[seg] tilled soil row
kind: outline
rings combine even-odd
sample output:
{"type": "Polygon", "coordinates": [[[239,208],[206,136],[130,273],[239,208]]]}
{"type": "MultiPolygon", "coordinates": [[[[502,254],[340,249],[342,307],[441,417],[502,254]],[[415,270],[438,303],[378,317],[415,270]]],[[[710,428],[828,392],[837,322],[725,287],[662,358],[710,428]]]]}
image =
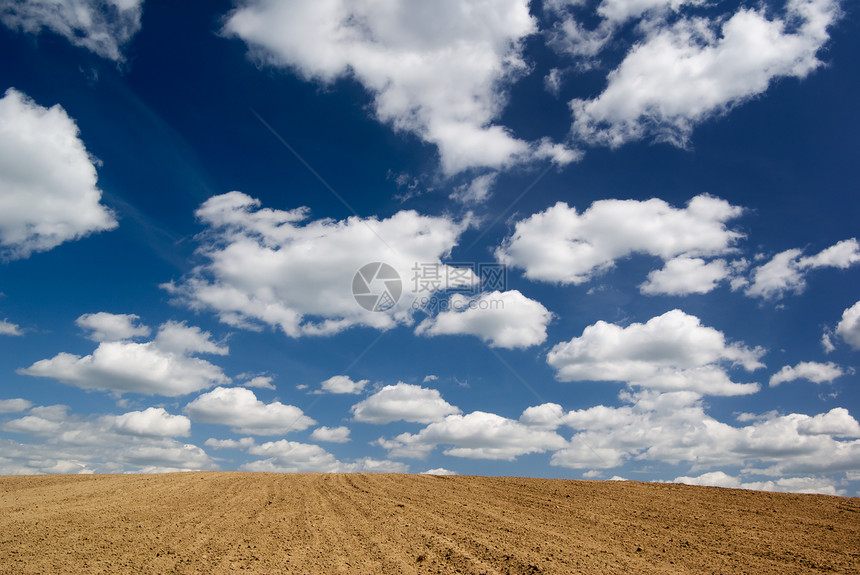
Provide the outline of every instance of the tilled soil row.
{"type": "Polygon", "coordinates": [[[281,474],[213,472],[163,475],[0,477],[0,573],[86,574],[95,573],[423,574],[428,573],[501,574],[646,573],[860,573],[860,501],[856,498],[768,493],[666,484],[453,476],[449,477],[387,474],[281,474]]]}

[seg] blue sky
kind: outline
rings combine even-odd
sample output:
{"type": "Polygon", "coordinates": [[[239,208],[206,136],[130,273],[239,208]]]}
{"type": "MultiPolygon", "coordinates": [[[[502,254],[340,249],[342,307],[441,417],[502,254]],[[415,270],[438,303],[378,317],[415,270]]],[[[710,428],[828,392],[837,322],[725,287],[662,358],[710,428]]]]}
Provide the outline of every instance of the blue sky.
{"type": "Polygon", "coordinates": [[[859,357],[860,353],[860,262],[856,153],[860,146],[860,73],[856,10],[837,0],[776,0],[760,3],[651,0],[447,2],[231,2],[191,3],[68,0],[0,3],[0,333],[0,474],[192,471],[196,470],[420,472],[661,481],[854,495],[860,491],[859,357]]]}

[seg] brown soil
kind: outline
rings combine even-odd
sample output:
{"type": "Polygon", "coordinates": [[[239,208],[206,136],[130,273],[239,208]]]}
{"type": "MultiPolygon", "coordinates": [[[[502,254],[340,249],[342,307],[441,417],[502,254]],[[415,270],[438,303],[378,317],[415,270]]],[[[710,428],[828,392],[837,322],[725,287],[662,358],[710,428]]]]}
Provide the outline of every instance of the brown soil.
{"type": "Polygon", "coordinates": [[[666,484],[503,478],[354,474],[314,474],[292,475],[221,472],[155,475],[0,477],[0,573],[251,573],[270,574],[455,573],[516,574],[549,573],[860,573],[860,499],[825,496],[781,494],[666,484]]]}

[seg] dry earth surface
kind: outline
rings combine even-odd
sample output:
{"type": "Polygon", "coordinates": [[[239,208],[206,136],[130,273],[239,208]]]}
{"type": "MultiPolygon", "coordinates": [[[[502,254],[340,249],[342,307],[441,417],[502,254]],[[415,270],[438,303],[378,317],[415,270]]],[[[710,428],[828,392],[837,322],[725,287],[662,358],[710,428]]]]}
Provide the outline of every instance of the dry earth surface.
{"type": "Polygon", "coordinates": [[[0,573],[149,573],[370,574],[451,573],[520,574],[543,573],[860,573],[860,498],[783,494],[665,484],[452,476],[448,477],[384,474],[252,474],[233,471],[159,475],[0,477],[0,573]]]}

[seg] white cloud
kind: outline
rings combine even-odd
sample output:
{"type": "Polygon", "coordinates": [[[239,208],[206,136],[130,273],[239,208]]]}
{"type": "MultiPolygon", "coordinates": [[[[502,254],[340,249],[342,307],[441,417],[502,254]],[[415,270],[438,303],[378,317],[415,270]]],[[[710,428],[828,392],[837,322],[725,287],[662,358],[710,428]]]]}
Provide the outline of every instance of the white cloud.
{"type": "Polygon", "coordinates": [[[534,157],[534,145],[515,138],[507,129],[494,123],[506,105],[505,89],[529,69],[522,57],[522,40],[537,31],[527,0],[501,0],[496,2],[441,0],[431,4],[410,2],[350,2],[343,0],[308,3],[281,3],[251,0],[232,12],[225,21],[224,33],[243,39],[250,46],[252,57],[265,64],[290,68],[307,79],[330,83],[340,77],[351,76],[371,92],[376,118],[438,147],[444,172],[448,175],[476,167],[500,168],[534,157]]]}
{"type": "Polygon", "coordinates": [[[739,477],[731,476],[721,471],[713,471],[695,477],[683,476],[675,478],[672,482],[695,485],[777,492],[788,492],[833,495],[844,495],[844,490],[839,489],[833,481],[827,478],[811,477],[793,477],[781,478],[775,481],[770,480],[762,481],[742,481],[739,477]]]}
{"type": "Polygon", "coordinates": [[[446,310],[424,320],[415,330],[417,334],[430,336],[463,334],[477,336],[491,347],[522,349],[543,343],[547,336],[547,326],[554,316],[542,304],[523,295],[518,290],[485,292],[472,297],[456,293],[449,298],[446,310]]]}
{"type": "Polygon", "coordinates": [[[229,347],[216,345],[212,340],[210,332],[204,332],[197,326],[187,326],[185,322],[168,321],[160,326],[159,330],[154,343],[159,349],[177,354],[196,353],[202,353],[220,355],[228,355],[229,347]]]}
{"type": "MultiPolygon", "coordinates": [[[[803,78],[821,65],[816,55],[829,38],[828,29],[839,16],[839,0],[788,0],[783,17],[768,18],[764,9],[741,8],[729,17],[682,17],[670,25],[657,20],[639,28],[647,33],[645,39],[634,44],[619,66],[608,75],[606,88],[598,97],[588,100],[576,99],[569,102],[574,116],[572,131],[575,137],[591,143],[618,146],[628,141],[649,137],[684,146],[695,126],[765,92],[774,80],[785,77],[803,78]]],[[[656,2],[641,2],[632,10],[633,3],[609,2],[601,5],[604,15],[625,18],[656,2]]]]}
{"type": "Polygon", "coordinates": [[[16,398],[12,399],[0,399],[0,414],[17,413],[28,410],[33,405],[30,401],[20,398],[16,398]]]}
{"type": "Polygon", "coordinates": [[[250,435],[280,435],[295,431],[302,431],[317,422],[307,416],[297,406],[285,405],[278,401],[267,404],[258,399],[252,390],[240,387],[232,388],[218,387],[199,396],[187,405],[184,411],[196,422],[231,426],[233,432],[250,435]]]}
{"type": "Polygon", "coordinates": [[[97,186],[96,168],[79,137],[78,127],[61,106],[43,107],[11,87],[0,100],[0,191],[0,259],[25,259],[35,252],[47,251],[65,242],[117,227],[113,214],[100,203],[101,191],[97,186]]]}
{"type": "Polygon", "coordinates": [[[829,435],[841,437],[860,437],[860,425],[850,414],[846,408],[835,408],[824,414],[819,414],[811,418],[804,417],[798,421],[797,429],[799,433],[810,435],[829,435]]]}
{"type": "Polygon", "coordinates": [[[369,381],[369,380],[352,381],[348,376],[342,375],[335,375],[322,382],[321,381],[319,393],[346,394],[357,394],[361,392],[369,381]]]}
{"type": "Polygon", "coordinates": [[[255,440],[251,437],[245,437],[238,440],[229,439],[221,440],[210,438],[205,441],[205,446],[217,449],[241,449],[246,450],[255,444],[255,440]]]}
{"type": "Polygon", "coordinates": [[[449,197],[465,204],[474,203],[474,204],[481,203],[489,199],[491,194],[490,190],[497,178],[498,172],[492,172],[477,177],[467,183],[457,187],[449,197]]]}
{"type": "Polygon", "coordinates": [[[437,390],[399,382],[395,385],[388,385],[366,399],[352,406],[351,411],[355,421],[376,424],[385,424],[400,420],[417,423],[429,423],[442,420],[448,415],[460,413],[460,409],[446,402],[437,390]]]}
{"type": "Polygon", "coordinates": [[[828,329],[822,334],[821,343],[822,347],[825,353],[828,354],[832,352],[836,349],[835,345],[832,341],[832,334],[828,329]]]}
{"type": "Polygon", "coordinates": [[[62,428],[62,423],[34,415],[29,415],[17,419],[11,420],[0,425],[0,429],[4,431],[16,433],[39,435],[54,435],[62,428]]]}
{"type": "Polygon", "coordinates": [[[744,210],[718,198],[701,195],[692,198],[684,209],[678,209],[657,198],[645,201],[609,199],[595,202],[582,214],[563,202],[516,223],[514,233],[494,252],[499,262],[525,270],[525,276],[529,279],[566,284],[582,284],[594,276],[614,266],[616,260],[635,254],[656,256],[666,261],[682,256],[690,258],[712,256],[731,252],[736,241],[744,236],[739,232],[727,229],[726,222],[741,215],[744,210]]]}
{"type": "Polygon", "coordinates": [[[311,439],[316,441],[336,443],[345,443],[350,441],[350,432],[349,428],[342,426],[332,428],[323,426],[314,430],[311,435],[311,439]]]}
{"type": "MultiPolygon", "coordinates": [[[[153,341],[141,343],[125,341],[102,341],[92,354],[83,357],[63,352],[53,358],[40,360],[29,367],[17,370],[21,374],[40,377],[47,377],[85,389],[110,391],[117,395],[128,392],[176,397],[229,382],[220,368],[202,359],[190,356],[192,352],[203,351],[214,353],[227,352],[211,343],[209,334],[198,329],[173,322],[164,323],[153,341]]],[[[102,336],[114,336],[118,334],[104,332],[102,336]]],[[[97,322],[103,329],[107,322],[97,322]]]]}
{"type": "Polygon", "coordinates": [[[688,462],[692,471],[724,466],[744,466],[745,472],[778,477],[839,472],[860,468],[860,440],[836,438],[860,438],[860,424],[842,407],[817,415],[767,413],[756,417],[744,417],[748,424],[742,427],[735,427],[717,420],[706,413],[700,396],[690,392],[660,393],[645,391],[634,394],[622,393],[621,398],[627,403],[619,407],[598,406],[569,412],[562,417],[564,424],[578,431],[570,440],[571,447],[555,452],[551,460],[552,465],[587,469],[616,467],[627,461],[655,461],[675,465],[688,462]]]}
{"type": "Polygon", "coordinates": [[[567,443],[561,436],[552,431],[537,428],[491,413],[477,411],[464,415],[449,415],[443,420],[429,425],[415,434],[403,433],[391,440],[380,439],[377,443],[387,449],[390,457],[414,457],[423,458],[438,445],[447,445],[444,454],[458,457],[478,459],[505,460],[512,461],[518,456],[533,453],[540,453],[564,447],[567,443]]]}
{"type": "Polygon", "coordinates": [[[702,5],[706,0],[602,0],[599,5],[597,11],[603,18],[616,23],[622,23],[630,19],[636,18],[640,17],[647,12],[658,12],[667,10],[678,11],[685,5],[702,5]]]}
{"type": "Polygon", "coordinates": [[[4,319],[5,320],[0,320],[0,335],[17,336],[22,336],[23,332],[19,325],[15,324],[4,319]]]}
{"type": "Polygon", "coordinates": [[[759,387],[758,383],[736,383],[731,380],[723,367],[724,362],[743,366],[748,372],[764,366],[758,361],[764,352],[761,348],[751,349],[740,343],[728,344],[723,333],[711,327],[703,326],[698,318],[673,309],[642,324],[637,322],[625,327],[601,321],[585,328],[581,336],[554,346],[547,355],[547,362],[556,369],[559,381],[625,381],[628,385],[665,391],[687,390],[706,395],[742,395],[757,392],[759,387]]]}
{"type": "Polygon", "coordinates": [[[816,383],[830,383],[836,378],[845,374],[845,371],[839,366],[831,362],[824,363],[812,362],[801,362],[794,366],[784,366],[775,374],[770,379],[769,384],[771,387],[779,385],[781,383],[793,381],[799,379],[804,379],[816,383]]]}
{"type": "Polygon", "coordinates": [[[214,466],[212,461],[202,448],[192,444],[181,444],[177,442],[172,442],[167,444],[159,445],[155,444],[138,446],[128,449],[125,455],[125,461],[140,468],[139,472],[146,473],[163,473],[168,472],[210,469],[214,466]]]}
{"type": "Polygon", "coordinates": [[[6,422],[3,429],[31,437],[29,443],[0,439],[0,474],[83,473],[95,473],[149,472],[214,469],[218,466],[199,447],[179,442],[166,436],[187,434],[187,418],[171,415],[158,407],[121,415],[107,415],[83,417],[70,413],[67,405],[33,406],[26,417],[6,422]]]}
{"type": "Polygon", "coordinates": [[[115,314],[103,312],[80,315],[75,322],[78,327],[91,331],[87,338],[97,342],[120,341],[140,337],[147,337],[150,333],[150,328],[144,325],[136,325],[140,317],[134,314],[115,314]]]}
{"type": "Polygon", "coordinates": [[[270,376],[263,376],[261,375],[252,377],[243,383],[244,387],[258,388],[271,390],[275,390],[276,388],[272,382],[274,378],[270,376]]]}
{"type": "Polygon", "coordinates": [[[835,333],[852,348],[856,350],[860,350],[860,300],[852,306],[844,311],[841,319],[836,328],[835,333]]]}
{"type": "Polygon", "coordinates": [[[253,446],[248,449],[249,453],[267,458],[250,462],[241,466],[242,470],[251,471],[289,473],[312,472],[343,473],[366,472],[393,473],[405,473],[409,467],[402,463],[382,460],[377,460],[367,457],[350,462],[341,462],[318,445],[279,440],[275,442],[268,442],[258,446],[253,446]]]}
{"type": "Polygon", "coordinates": [[[700,258],[678,257],[667,261],[662,269],[650,271],[647,281],[640,285],[640,290],[643,294],[652,295],[686,295],[694,293],[701,294],[707,293],[716,288],[718,284],[731,275],[729,268],[724,260],[720,259],[708,262],[700,258]]]}
{"type": "MultiPolygon", "coordinates": [[[[417,295],[409,291],[416,264],[435,266],[444,276],[447,268],[441,262],[456,244],[460,234],[468,225],[468,220],[459,223],[447,217],[422,216],[413,211],[401,211],[386,219],[351,217],[342,221],[326,219],[308,221],[306,208],[285,211],[261,208],[259,201],[239,192],[233,192],[208,199],[195,214],[208,227],[200,252],[208,261],[178,285],[172,283],[162,286],[195,309],[210,309],[218,313],[221,320],[231,325],[252,329],[265,325],[279,328],[290,337],[333,334],[358,325],[387,329],[412,322],[412,304],[417,295]],[[367,311],[358,304],[352,292],[354,276],[361,267],[374,262],[383,262],[393,267],[399,275],[403,293],[396,305],[384,311],[367,311]]],[[[381,293],[386,284],[374,279],[369,286],[373,293],[381,293]]]]}
{"type": "Polygon", "coordinates": [[[66,38],[70,43],[87,49],[104,58],[119,61],[125,60],[121,50],[140,29],[143,0],[28,0],[24,2],[13,0],[1,0],[0,5],[0,20],[8,28],[34,34],[38,34],[47,29],[66,38]]]}
{"type": "Polygon", "coordinates": [[[187,417],[180,415],[172,415],[162,408],[149,407],[145,410],[129,412],[118,416],[109,416],[113,426],[118,433],[146,436],[167,437],[186,436],[190,435],[191,423],[187,417]]]}
{"type": "Polygon", "coordinates": [[[860,262],[860,245],[855,238],[839,242],[813,256],[801,257],[802,250],[796,249],[787,250],[773,256],[771,260],[752,271],[752,283],[745,291],[746,295],[766,298],[780,298],[788,292],[801,293],[806,287],[805,276],[810,270],[827,267],[846,269],[860,262]]]}
{"type": "Polygon", "coordinates": [[[457,472],[443,468],[432,468],[434,469],[429,469],[420,473],[424,475],[431,475],[448,476],[457,475],[457,472]]]}
{"type": "Polygon", "coordinates": [[[559,427],[563,422],[562,418],[564,414],[562,406],[554,403],[547,403],[536,406],[533,406],[526,409],[519,418],[519,422],[528,426],[542,429],[553,430],[559,427]]]}

